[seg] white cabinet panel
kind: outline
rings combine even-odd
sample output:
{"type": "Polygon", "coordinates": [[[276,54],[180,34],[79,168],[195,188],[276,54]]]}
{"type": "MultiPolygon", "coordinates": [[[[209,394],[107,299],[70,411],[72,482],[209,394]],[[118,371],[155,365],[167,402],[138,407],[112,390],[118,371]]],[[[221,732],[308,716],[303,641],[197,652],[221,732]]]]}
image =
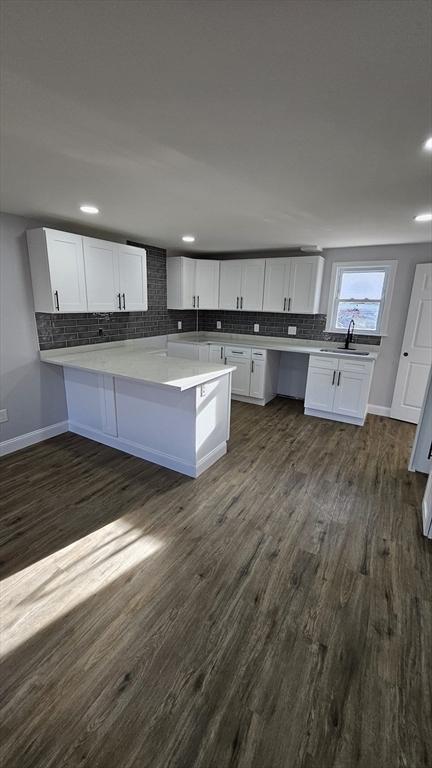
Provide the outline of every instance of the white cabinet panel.
{"type": "Polygon", "coordinates": [[[333,411],[338,414],[341,414],[355,418],[363,418],[367,407],[367,401],[369,390],[369,377],[367,373],[359,373],[343,371],[338,371],[336,381],[333,411]]]}
{"type": "Polygon", "coordinates": [[[289,288],[290,260],[282,258],[271,258],[266,260],[265,271],[265,283],[264,290],[263,311],[276,312],[281,312],[286,311],[288,302],[289,288]]]}
{"type": "Polygon", "coordinates": [[[215,345],[211,344],[213,345],[209,345],[209,361],[218,363],[223,362],[224,358],[224,349],[223,345],[215,345]]]}
{"type": "Polygon", "coordinates": [[[127,245],[119,244],[118,249],[118,258],[119,292],[121,295],[121,302],[122,310],[131,311],[146,311],[148,307],[147,300],[147,277],[146,252],[144,249],[127,245]]]}
{"type": "Polygon", "coordinates": [[[289,312],[311,314],[317,313],[319,309],[319,301],[322,279],[324,262],[322,257],[316,256],[310,257],[296,257],[291,259],[289,298],[289,312]]]}
{"type": "Polygon", "coordinates": [[[326,411],[332,411],[335,391],[335,379],[337,374],[335,370],[321,368],[309,367],[305,397],[305,407],[311,409],[326,411]]]}
{"type": "Polygon", "coordinates": [[[85,311],[87,307],[86,296],[83,257],[82,241],[80,236],[46,229],[46,237],[51,284],[54,298],[54,310],[62,312],[76,312],[85,311]]]}
{"type": "Polygon", "coordinates": [[[262,311],[263,301],[265,263],[265,259],[249,259],[241,261],[241,288],[240,309],[247,311],[262,311]]]}
{"type": "Polygon", "coordinates": [[[250,367],[251,363],[249,358],[238,358],[234,356],[227,356],[226,361],[228,365],[236,366],[236,370],[232,374],[232,393],[238,395],[249,396],[250,390],[250,367]]]}
{"type": "Polygon", "coordinates": [[[242,274],[242,266],[240,260],[228,260],[220,262],[220,277],[219,300],[219,309],[232,310],[240,309],[241,286],[242,274]]]}
{"type": "Polygon", "coordinates": [[[250,396],[257,398],[264,398],[265,392],[265,382],[266,362],[263,360],[252,359],[251,363],[250,386],[250,396]]]}
{"type": "Polygon", "coordinates": [[[85,272],[87,291],[88,311],[121,311],[120,294],[118,280],[118,261],[116,244],[92,238],[83,238],[85,272]]]}
{"type": "Polygon", "coordinates": [[[197,297],[196,302],[198,309],[217,309],[219,306],[219,261],[213,260],[197,259],[195,266],[195,293],[197,297]]]}

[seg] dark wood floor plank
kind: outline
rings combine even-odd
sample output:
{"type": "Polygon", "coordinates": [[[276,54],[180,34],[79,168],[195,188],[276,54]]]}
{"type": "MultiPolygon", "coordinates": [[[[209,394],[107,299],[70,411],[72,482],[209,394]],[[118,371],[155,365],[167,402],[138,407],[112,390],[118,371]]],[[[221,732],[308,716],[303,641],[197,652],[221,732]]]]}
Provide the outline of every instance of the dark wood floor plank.
{"type": "Polygon", "coordinates": [[[63,435],[2,460],[0,498],[0,562],[2,610],[2,728],[5,763],[12,768],[352,768],[425,768],[431,764],[432,744],[432,653],[432,546],[420,534],[420,504],[425,478],[406,471],[414,430],[412,425],[369,415],[364,429],[303,416],[301,404],[279,398],[264,409],[234,402],[229,453],[195,481],[73,435],[63,435]]]}

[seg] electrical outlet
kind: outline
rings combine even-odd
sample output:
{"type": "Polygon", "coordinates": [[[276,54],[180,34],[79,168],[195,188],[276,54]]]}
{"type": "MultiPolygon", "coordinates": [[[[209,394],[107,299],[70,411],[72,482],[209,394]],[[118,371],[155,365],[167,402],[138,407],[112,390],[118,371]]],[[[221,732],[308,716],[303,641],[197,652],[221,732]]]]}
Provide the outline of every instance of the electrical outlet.
{"type": "Polygon", "coordinates": [[[297,326],[288,326],[288,335],[296,335],[297,328],[295,327],[297,326]]]}
{"type": "Polygon", "coordinates": [[[179,330],[183,329],[182,328],[182,321],[178,321],[177,324],[178,331],[179,330]]]}
{"type": "Polygon", "coordinates": [[[254,332],[255,333],[259,333],[259,324],[257,323],[255,323],[253,328],[254,332]]]}
{"type": "Polygon", "coordinates": [[[221,321],[217,321],[216,324],[216,329],[219,330],[220,330],[222,326],[221,321]]]}
{"type": "Polygon", "coordinates": [[[3,423],[8,421],[8,413],[7,409],[1,409],[0,412],[0,423],[3,423]]]}

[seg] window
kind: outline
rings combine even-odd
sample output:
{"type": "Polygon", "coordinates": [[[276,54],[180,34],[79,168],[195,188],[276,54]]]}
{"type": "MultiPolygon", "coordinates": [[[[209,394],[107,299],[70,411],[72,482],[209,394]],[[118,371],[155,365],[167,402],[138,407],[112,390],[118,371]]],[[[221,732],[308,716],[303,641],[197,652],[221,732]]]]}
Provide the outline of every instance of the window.
{"type": "Polygon", "coordinates": [[[355,334],[386,335],[387,331],[388,319],[397,261],[377,263],[372,262],[360,263],[356,262],[340,263],[333,263],[329,300],[329,304],[326,331],[344,333],[347,329],[352,319],[355,324],[355,334]]]}

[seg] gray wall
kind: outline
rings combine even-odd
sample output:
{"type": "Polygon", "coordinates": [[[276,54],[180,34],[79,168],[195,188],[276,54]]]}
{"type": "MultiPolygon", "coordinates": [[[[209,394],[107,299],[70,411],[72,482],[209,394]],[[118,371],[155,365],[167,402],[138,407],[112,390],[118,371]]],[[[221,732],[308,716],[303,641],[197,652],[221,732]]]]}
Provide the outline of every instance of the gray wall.
{"type": "Polygon", "coordinates": [[[12,215],[0,214],[0,408],[8,408],[9,421],[0,425],[0,442],[65,420],[67,415],[62,369],[40,364],[39,351],[25,233],[26,228],[39,226],[39,222],[12,215]]]}
{"type": "Polygon", "coordinates": [[[432,260],[432,243],[419,243],[396,245],[329,249],[325,251],[325,266],[321,299],[321,309],[322,313],[327,313],[330,280],[331,276],[332,264],[336,261],[365,261],[394,260],[398,262],[392,303],[390,313],[388,335],[381,337],[381,343],[379,357],[376,363],[369,402],[379,406],[390,407],[392,399],[412,286],[416,264],[432,260]]]}

